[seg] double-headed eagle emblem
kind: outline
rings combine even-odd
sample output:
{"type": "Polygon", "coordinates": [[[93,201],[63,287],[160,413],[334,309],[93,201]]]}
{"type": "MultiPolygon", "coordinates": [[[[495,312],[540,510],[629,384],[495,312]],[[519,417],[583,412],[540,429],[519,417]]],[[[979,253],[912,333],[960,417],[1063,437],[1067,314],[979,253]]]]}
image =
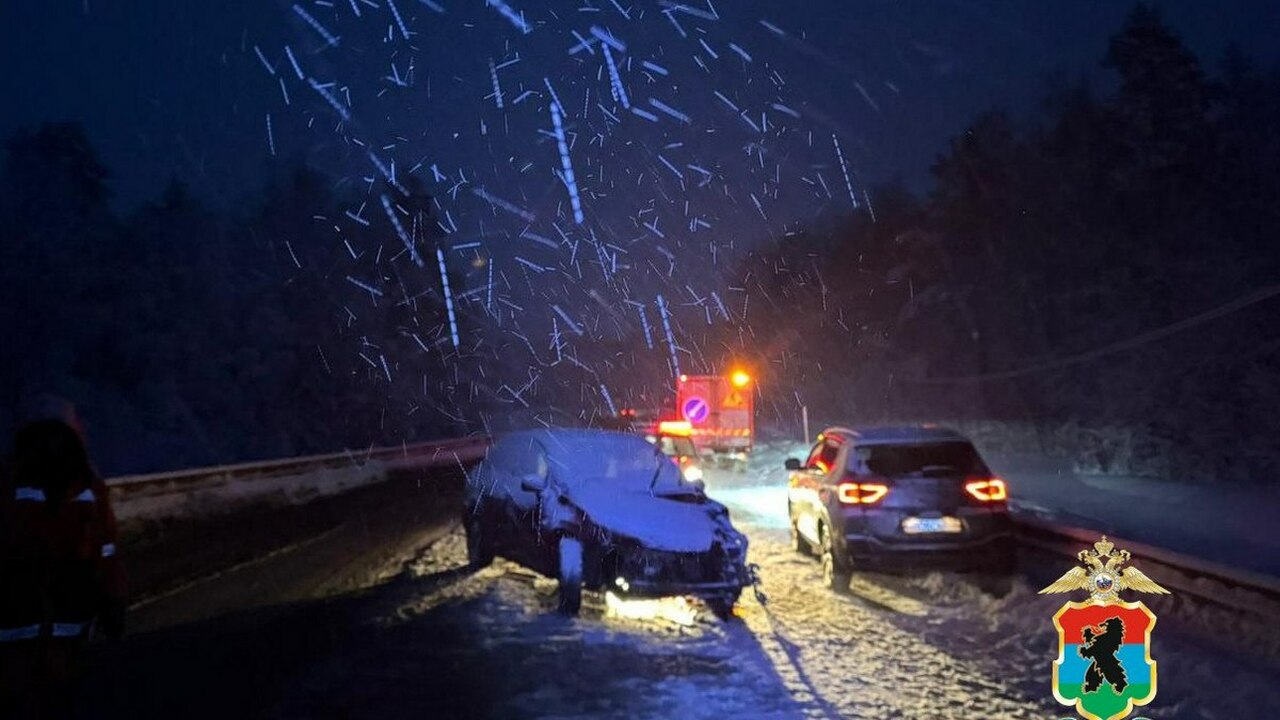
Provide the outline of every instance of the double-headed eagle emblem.
{"type": "Polygon", "coordinates": [[[1106,604],[1116,601],[1120,590],[1127,590],[1158,594],[1169,594],[1169,591],[1155,582],[1134,566],[1122,570],[1121,566],[1129,561],[1131,554],[1126,550],[1115,550],[1115,545],[1104,536],[1094,544],[1094,550],[1085,550],[1078,553],[1078,560],[1085,565],[1074,567],[1053,583],[1038,592],[1042,594],[1073,592],[1079,590],[1088,590],[1094,602],[1106,604]]]}

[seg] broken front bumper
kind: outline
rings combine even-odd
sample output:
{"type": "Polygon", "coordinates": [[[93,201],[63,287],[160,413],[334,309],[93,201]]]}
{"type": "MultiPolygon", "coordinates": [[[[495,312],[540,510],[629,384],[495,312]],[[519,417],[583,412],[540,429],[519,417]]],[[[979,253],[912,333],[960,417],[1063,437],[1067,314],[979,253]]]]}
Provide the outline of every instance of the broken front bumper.
{"type": "Polygon", "coordinates": [[[699,553],[679,553],[640,549],[627,554],[619,559],[616,577],[606,584],[614,591],[624,595],[638,597],[690,596],[705,598],[735,595],[753,582],[753,573],[744,561],[745,549],[726,549],[718,543],[712,550],[699,553]]]}

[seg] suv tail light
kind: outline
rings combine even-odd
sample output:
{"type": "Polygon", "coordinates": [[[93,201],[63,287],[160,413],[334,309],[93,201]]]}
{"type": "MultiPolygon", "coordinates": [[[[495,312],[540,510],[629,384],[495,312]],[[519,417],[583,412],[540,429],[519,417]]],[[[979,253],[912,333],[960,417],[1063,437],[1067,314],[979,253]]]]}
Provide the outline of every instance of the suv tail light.
{"type": "Polygon", "coordinates": [[[873,482],[841,482],[837,487],[837,497],[842,504],[861,505],[868,505],[877,503],[887,495],[889,488],[886,484],[873,482]]]}
{"type": "Polygon", "coordinates": [[[1006,501],[1007,497],[1007,488],[1004,480],[997,477],[976,479],[966,482],[965,489],[970,496],[983,503],[1006,501]]]}

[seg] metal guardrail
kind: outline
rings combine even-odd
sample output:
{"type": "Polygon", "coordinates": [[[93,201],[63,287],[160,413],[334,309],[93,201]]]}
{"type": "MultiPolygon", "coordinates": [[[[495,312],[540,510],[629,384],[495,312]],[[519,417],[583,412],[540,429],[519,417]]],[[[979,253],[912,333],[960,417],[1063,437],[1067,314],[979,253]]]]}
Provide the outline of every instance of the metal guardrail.
{"type": "MultiPolygon", "coordinates": [[[[1230,608],[1273,617],[1280,609],[1280,578],[1239,568],[1232,567],[1143,543],[1109,535],[1108,539],[1144,563],[1144,570],[1153,565],[1160,569],[1148,574],[1177,594],[1189,595],[1230,608]]],[[[1026,544],[1074,559],[1077,552],[1091,546],[1101,535],[1100,531],[1026,518],[1016,518],[1018,539],[1026,544]]]]}
{"type": "Polygon", "coordinates": [[[391,447],[373,448],[363,451],[349,451],[289,459],[235,464],[222,466],[112,478],[106,480],[114,501],[128,501],[136,497],[163,495],[229,483],[271,479],[301,475],[318,470],[365,466],[370,463],[381,463],[387,470],[399,470],[473,461],[482,457],[490,439],[484,435],[464,438],[430,441],[391,447]]]}

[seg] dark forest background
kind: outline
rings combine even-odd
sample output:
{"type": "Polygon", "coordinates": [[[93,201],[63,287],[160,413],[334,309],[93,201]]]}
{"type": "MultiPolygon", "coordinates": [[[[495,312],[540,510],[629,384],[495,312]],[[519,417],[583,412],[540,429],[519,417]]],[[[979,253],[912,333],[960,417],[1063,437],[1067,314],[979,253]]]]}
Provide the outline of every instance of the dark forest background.
{"type": "MultiPolygon", "coordinates": [[[[1090,456],[1084,466],[1197,480],[1273,479],[1280,467],[1280,298],[1273,297],[1280,279],[1280,71],[1258,67],[1234,49],[1211,71],[1175,37],[1151,8],[1137,6],[1101,61],[1109,72],[1105,91],[1084,82],[1052,81],[1039,117],[1019,121],[996,109],[984,114],[953,140],[933,168],[934,188],[925,198],[891,186],[874,195],[874,213],[777,243],[754,256],[741,282],[751,292],[750,343],[766,349],[764,389],[798,377],[803,400],[819,418],[992,420],[1033,426],[1049,450],[1090,456]]],[[[796,406],[789,387],[771,397],[784,409],[796,406]]]]}
{"type": "MultiPolygon", "coordinates": [[[[990,110],[955,137],[933,168],[934,188],[922,195],[891,184],[872,193],[872,212],[834,220],[756,248],[730,283],[745,298],[728,333],[711,326],[697,346],[751,359],[761,380],[760,421],[790,427],[804,403],[814,418],[861,422],[891,419],[991,420],[1031,426],[1060,452],[1094,454],[1098,466],[1199,480],[1270,478],[1280,469],[1280,330],[1273,293],[1280,276],[1280,69],[1259,67],[1235,50],[1206,68],[1146,6],[1138,6],[1110,44],[1103,87],[1069,79],[1049,80],[1042,110],[1030,119],[990,110]]],[[[215,212],[175,182],[158,199],[122,217],[111,208],[111,177],[76,123],[49,123],[9,137],[0,185],[0,335],[0,404],[9,416],[27,391],[44,387],[72,397],[90,421],[91,441],[105,472],[117,473],[296,455],[473,431],[502,406],[481,358],[448,342],[437,283],[388,278],[401,297],[375,297],[347,278],[362,268],[341,243],[308,241],[368,194],[294,163],[282,163],[259,204],[237,215],[215,212]]],[[[405,215],[430,228],[431,197],[415,186],[403,203],[405,215]]],[[[461,304],[462,322],[500,347],[508,339],[461,304]]],[[[627,353],[622,342],[599,349],[605,359],[627,353]]],[[[599,402],[583,393],[555,403],[599,402]]],[[[359,247],[381,247],[372,232],[359,247]]]]}

